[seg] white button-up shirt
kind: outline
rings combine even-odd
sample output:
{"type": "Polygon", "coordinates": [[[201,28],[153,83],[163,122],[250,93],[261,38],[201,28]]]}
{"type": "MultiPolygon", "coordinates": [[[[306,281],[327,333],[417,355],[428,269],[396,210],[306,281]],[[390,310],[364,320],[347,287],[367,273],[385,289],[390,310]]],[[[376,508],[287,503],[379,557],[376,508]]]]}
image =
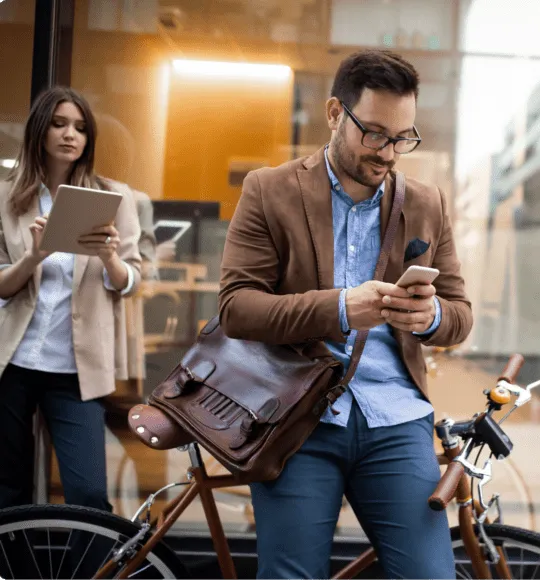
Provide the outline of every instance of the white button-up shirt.
{"type": "MultiPolygon", "coordinates": [[[[35,311],[25,334],[11,360],[11,364],[34,370],[59,373],[77,373],[73,343],[72,322],[72,295],[74,260],[74,254],[55,252],[42,261],[42,273],[35,311]]],[[[48,189],[43,185],[39,200],[41,215],[48,214],[52,207],[52,199],[48,189]]],[[[134,282],[134,276],[131,266],[124,262],[128,272],[128,284],[121,294],[125,294],[129,292],[134,282]]],[[[114,291],[106,271],[104,271],[104,284],[107,289],[114,291]]]]}

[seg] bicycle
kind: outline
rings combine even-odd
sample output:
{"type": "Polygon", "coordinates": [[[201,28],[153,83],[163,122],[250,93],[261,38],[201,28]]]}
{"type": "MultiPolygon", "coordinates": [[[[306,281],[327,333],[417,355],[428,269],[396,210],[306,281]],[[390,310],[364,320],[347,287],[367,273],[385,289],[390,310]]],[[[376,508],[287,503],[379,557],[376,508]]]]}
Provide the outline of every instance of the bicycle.
{"type": "MultiPolygon", "coordinates": [[[[99,510],[61,505],[27,506],[0,510],[0,576],[11,578],[25,577],[58,578],[82,576],[88,578],[189,578],[187,569],[163,541],[163,537],[194,499],[199,495],[207,519],[217,558],[224,578],[236,578],[236,571],[212,492],[216,489],[244,485],[249,482],[237,475],[209,476],[206,471],[197,442],[186,447],[192,462],[185,480],[167,485],[150,496],[139,508],[131,521],[99,510]],[[157,518],[151,520],[151,508],[158,494],[177,486],[187,486],[178,497],[169,502],[157,518]],[[26,574],[31,568],[34,573],[23,577],[19,571],[21,562],[26,574]]],[[[456,422],[449,418],[437,422],[435,429],[445,451],[439,455],[439,462],[448,466],[429,501],[431,509],[443,510],[455,496],[459,507],[459,526],[451,529],[452,543],[456,561],[457,578],[540,578],[540,533],[503,525],[498,493],[486,501],[483,488],[491,478],[493,456],[500,460],[509,456],[513,444],[500,426],[512,412],[531,400],[531,390],[540,385],[539,380],[523,388],[513,383],[524,361],[522,355],[513,355],[494,388],[485,390],[487,405],[484,411],[477,413],[469,420],[456,422]],[[516,397],[512,408],[497,422],[492,416],[512,400],[512,395],[516,397]],[[482,467],[477,466],[481,452],[487,446],[491,454],[482,467]],[[488,513],[493,507],[497,512],[494,521],[488,520],[488,513]],[[468,461],[473,449],[479,449],[475,461],[468,461]],[[476,479],[478,492],[477,500],[472,496],[476,479]]],[[[374,549],[370,548],[337,573],[333,578],[381,577],[374,549]]],[[[129,413],[139,415],[147,407],[139,404],[129,413]]],[[[152,442],[157,443],[160,434],[154,434],[152,442]]]]}

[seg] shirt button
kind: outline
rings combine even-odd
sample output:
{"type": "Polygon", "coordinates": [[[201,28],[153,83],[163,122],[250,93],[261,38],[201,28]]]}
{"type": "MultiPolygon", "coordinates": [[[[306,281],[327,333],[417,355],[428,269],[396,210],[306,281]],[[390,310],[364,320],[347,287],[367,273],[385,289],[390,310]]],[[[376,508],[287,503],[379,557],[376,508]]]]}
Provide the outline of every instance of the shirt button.
{"type": "Polygon", "coordinates": [[[341,189],[341,187],[338,183],[335,187],[336,191],[340,191],[341,189]]]}
{"type": "Polygon", "coordinates": [[[346,349],[347,353],[350,353],[348,354],[352,353],[353,349],[353,347],[351,346],[347,346],[346,349]]]}
{"type": "Polygon", "coordinates": [[[353,206],[351,209],[352,212],[356,212],[357,210],[356,206],[353,206]]]}
{"type": "Polygon", "coordinates": [[[355,247],[354,245],[350,245],[349,248],[350,251],[353,252],[355,251],[355,247]]]}

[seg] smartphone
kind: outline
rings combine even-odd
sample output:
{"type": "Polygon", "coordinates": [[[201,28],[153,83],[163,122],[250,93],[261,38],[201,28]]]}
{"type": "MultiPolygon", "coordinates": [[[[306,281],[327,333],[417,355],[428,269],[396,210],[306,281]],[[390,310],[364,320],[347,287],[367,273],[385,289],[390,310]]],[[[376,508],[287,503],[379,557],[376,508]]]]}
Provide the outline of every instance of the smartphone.
{"type": "Polygon", "coordinates": [[[412,265],[406,270],[396,283],[396,285],[405,288],[419,284],[431,284],[436,279],[440,272],[438,269],[434,268],[412,265]]]}

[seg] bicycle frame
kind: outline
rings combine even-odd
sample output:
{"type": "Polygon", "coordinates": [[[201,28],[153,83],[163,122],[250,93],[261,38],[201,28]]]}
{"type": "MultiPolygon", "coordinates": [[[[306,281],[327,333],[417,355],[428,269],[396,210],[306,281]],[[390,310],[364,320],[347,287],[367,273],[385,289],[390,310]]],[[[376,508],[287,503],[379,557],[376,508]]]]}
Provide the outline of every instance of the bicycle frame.
{"type": "MultiPolygon", "coordinates": [[[[250,482],[243,477],[234,475],[216,476],[208,475],[197,444],[193,443],[189,447],[191,466],[188,470],[186,488],[178,497],[168,503],[160,514],[152,523],[155,530],[133,559],[129,561],[118,577],[127,578],[136,570],[156,544],[161,540],[190,504],[199,496],[205,514],[223,578],[235,579],[237,575],[221,520],[212,491],[214,489],[246,485],[250,482]]],[[[484,559],[479,541],[474,529],[474,512],[478,518],[484,511],[479,501],[472,501],[471,485],[467,475],[463,473],[456,492],[456,500],[459,506],[459,528],[466,552],[471,561],[474,573],[477,578],[491,578],[489,568],[484,559]]],[[[356,559],[337,572],[333,579],[345,579],[354,577],[365,569],[377,559],[374,548],[369,548],[356,559]]],[[[510,580],[512,577],[501,548],[497,547],[500,559],[496,566],[498,577],[510,580]]],[[[451,448],[445,448],[443,454],[438,455],[439,463],[446,466],[461,452],[461,444],[451,448]]],[[[95,578],[106,578],[118,564],[114,560],[110,560],[97,574],[95,578]]]]}
{"type": "MultiPolygon", "coordinates": [[[[208,476],[197,444],[193,443],[189,445],[191,464],[187,474],[188,479],[186,489],[176,498],[170,501],[163,509],[157,519],[152,522],[156,529],[134,558],[130,560],[117,578],[127,578],[136,570],[156,544],[160,542],[172,526],[180,517],[187,507],[199,496],[201,501],[210,532],[220,568],[224,578],[236,579],[236,571],[225,534],[212,491],[214,489],[246,485],[250,482],[239,476],[232,475],[220,476],[208,476]]],[[[111,560],[96,574],[95,579],[106,578],[114,569],[117,563],[111,560]]]]}

